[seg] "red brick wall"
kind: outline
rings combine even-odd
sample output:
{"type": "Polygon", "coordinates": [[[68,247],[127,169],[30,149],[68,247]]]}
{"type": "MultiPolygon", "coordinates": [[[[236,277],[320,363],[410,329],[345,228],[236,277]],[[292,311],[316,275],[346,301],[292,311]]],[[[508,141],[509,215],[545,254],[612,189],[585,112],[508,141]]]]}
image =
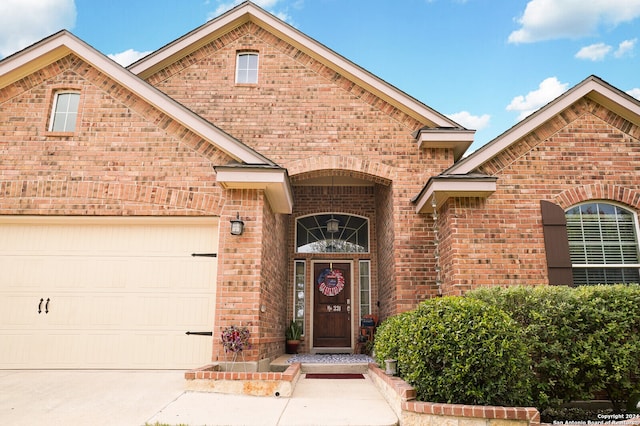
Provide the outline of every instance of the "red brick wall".
{"type": "Polygon", "coordinates": [[[250,341],[252,348],[243,352],[244,361],[253,361],[273,357],[284,352],[284,333],[285,289],[286,277],[285,236],[283,218],[273,213],[265,202],[262,191],[252,190],[231,190],[220,221],[220,247],[217,284],[216,311],[213,345],[214,360],[230,361],[232,354],[225,354],[219,339],[220,332],[230,325],[249,327],[250,333],[250,341]],[[235,236],[230,234],[230,221],[238,212],[245,225],[243,235],[235,236]]]}
{"type": "Polygon", "coordinates": [[[395,239],[395,233],[393,217],[393,194],[392,189],[388,186],[377,185],[375,189],[377,220],[376,232],[378,244],[377,270],[378,274],[378,288],[379,296],[377,300],[380,304],[379,311],[380,321],[388,317],[397,313],[396,296],[395,252],[393,247],[395,239]]]}
{"type": "Polygon", "coordinates": [[[0,149],[2,153],[0,176],[0,214],[153,216],[158,215],[220,216],[220,225],[218,293],[225,297],[222,304],[219,299],[215,317],[221,321],[214,328],[214,358],[220,354],[219,332],[222,326],[233,323],[250,326],[256,345],[246,356],[248,361],[277,351],[273,342],[283,333],[276,329],[282,321],[283,302],[274,302],[261,292],[263,280],[274,286],[276,293],[283,293],[285,261],[283,252],[270,246],[284,247],[283,221],[266,208],[262,191],[223,191],[217,184],[212,164],[227,164],[232,160],[228,156],[76,57],[71,55],[0,91],[0,149]],[[80,114],[75,133],[50,133],[47,129],[54,91],[58,89],[75,89],[81,92],[80,114]],[[237,212],[241,214],[247,225],[244,236],[234,237],[229,236],[229,221],[237,212]],[[260,306],[264,298],[267,311],[261,317],[260,306]],[[268,266],[260,270],[265,261],[268,266]]]}
{"type": "Polygon", "coordinates": [[[109,215],[217,215],[220,210],[222,194],[216,185],[211,163],[225,163],[230,160],[226,155],[184,128],[75,56],[70,55],[38,72],[0,90],[0,149],[2,153],[2,167],[0,171],[0,214],[109,215]],[[55,133],[47,132],[54,90],[72,88],[80,91],[80,113],[76,133],[55,133]]]}
{"type": "Polygon", "coordinates": [[[259,313],[260,329],[260,337],[262,349],[260,355],[260,359],[276,357],[284,352],[285,325],[287,324],[287,307],[291,306],[291,293],[289,285],[291,274],[288,273],[290,266],[288,255],[288,217],[283,215],[273,213],[269,207],[268,203],[263,203],[263,212],[262,257],[262,281],[260,297],[261,306],[265,306],[265,312],[259,313]]]}
{"type": "MultiPolygon", "coordinates": [[[[410,133],[426,125],[403,113],[296,48],[275,37],[252,23],[248,23],[215,40],[181,60],[149,77],[148,81],[232,135],[288,170],[294,185],[314,176],[316,172],[334,170],[386,186],[389,190],[381,189],[375,205],[384,215],[384,229],[375,228],[380,246],[380,271],[374,267],[373,272],[380,275],[383,315],[411,309],[419,301],[436,294],[432,242],[431,219],[417,214],[411,200],[431,175],[438,174],[453,163],[452,150],[419,148],[410,133]],[[259,84],[236,86],[234,72],[237,51],[250,50],[259,52],[259,84]]],[[[296,211],[309,210],[304,201],[295,199],[296,211]]]]}
{"type": "MultiPolygon", "coordinates": [[[[354,287],[354,298],[352,304],[354,311],[354,317],[358,321],[360,317],[359,270],[359,260],[371,260],[371,271],[376,271],[378,250],[376,230],[377,224],[375,205],[375,192],[373,186],[334,186],[333,188],[325,186],[295,186],[294,191],[295,202],[294,211],[289,222],[290,230],[288,244],[290,251],[289,259],[288,276],[292,278],[294,260],[306,260],[307,284],[312,280],[313,267],[311,261],[320,259],[353,260],[352,278],[354,287]],[[369,219],[370,235],[370,252],[353,254],[333,253],[324,253],[320,255],[316,253],[295,253],[295,227],[296,219],[302,216],[323,213],[331,210],[332,205],[335,212],[362,216],[369,219]]],[[[379,314],[375,303],[378,297],[377,274],[371,274],[371,306],[373,314],[379,314]]],[[[311,336],[311,312],[314,307],[308,304],[306,309],[305,336],[311,336]]],[[[287,318],[293,318],[293,292],[289,291],[287,295],[287,318]]],[[[311,293],[315,290],[311,287],[307,287],[307,302],[311,302],[311,293]]],[[[305,341],[305,351],[311,342],[305,341]]],[[[354,340],[359,330],[354,330],[354,340]]]]}
{"type": "Polygon", "coordinates": [[[448,294],[460,294],[474,287],[497,285],[536,285],[548,283],[546,272],[546,262],[539,204],[540,200],[552,201],[565,209],[579,202],[591,200],[605,200],[621,203],[637,212],[640,208],[640,172],[637,168],[640,158],[640,129],[636,126],[591,101],[582,100],[552,119],[547,124],[480,168],[481,172],[498,176],[498,190],[488,199],[460,199],[450,201],[443,211],[449,233],[445,241],[447,248],[446,290],[448,294]]]}

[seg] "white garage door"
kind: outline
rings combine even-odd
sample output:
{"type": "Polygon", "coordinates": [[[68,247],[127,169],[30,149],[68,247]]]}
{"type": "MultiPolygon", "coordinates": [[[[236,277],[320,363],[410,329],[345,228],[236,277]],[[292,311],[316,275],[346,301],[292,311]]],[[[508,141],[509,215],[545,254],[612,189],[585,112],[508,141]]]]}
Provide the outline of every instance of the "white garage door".
{"type": "Polygon", "coordinates": [[[183,369],[201,366],[211,361],[212,336],[185,335],[186,331],[212,331],[214,322],[217,258],[191,255],[216,253],[218,246],[218,218],[70,218],[0,217],[0,368],[90,368],[183,369]]]}

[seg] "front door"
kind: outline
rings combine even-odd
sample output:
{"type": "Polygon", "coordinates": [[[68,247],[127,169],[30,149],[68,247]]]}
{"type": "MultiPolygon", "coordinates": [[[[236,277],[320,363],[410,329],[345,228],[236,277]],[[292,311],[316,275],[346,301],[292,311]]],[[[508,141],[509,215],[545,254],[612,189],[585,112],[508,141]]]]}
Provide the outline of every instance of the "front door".
{"type": "Polygon", "coordinates": [[[313,348],[351,348],[351,342],[351,264],[335,262],[333,263],[314,263],[314,307],[313,330],[313,348]]]}

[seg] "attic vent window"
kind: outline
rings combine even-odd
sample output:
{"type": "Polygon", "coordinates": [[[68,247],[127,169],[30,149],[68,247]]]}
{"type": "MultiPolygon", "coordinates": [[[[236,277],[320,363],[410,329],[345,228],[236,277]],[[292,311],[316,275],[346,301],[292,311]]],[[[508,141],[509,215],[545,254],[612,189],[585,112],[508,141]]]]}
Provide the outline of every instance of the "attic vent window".
{"type": "Polygon", "coordinates": [[[76,124],[78,113],[80,94],[76,92],[58,92],[55,95],[49,128],[49,131],[54,132],[71,132],[75,131],[76,124]]]}
{"type": "Polygon", "coordinates": [[[236,84],[257,84],[258,80],[258,53],[254,52],[242,52],[237,54],[236,71],[236,84]]]}

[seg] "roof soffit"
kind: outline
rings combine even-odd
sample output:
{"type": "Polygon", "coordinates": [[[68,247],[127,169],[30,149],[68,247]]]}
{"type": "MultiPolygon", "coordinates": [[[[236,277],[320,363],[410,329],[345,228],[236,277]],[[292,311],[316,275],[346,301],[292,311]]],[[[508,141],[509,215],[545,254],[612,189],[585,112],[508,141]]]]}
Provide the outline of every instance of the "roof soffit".
{"type": "Polygon", "coordinates": [[[419,148],[438,148],[453,149],[454,161],[459,160],[473,142],[475,130],[470,130],[459,128],[424,128],[413,133],[419,148]]]}
{"type": "Polygon", "coordinates": [[[248,22],[252,22],[290,44],[324,65],[334,70],[420,122],[433,127],[462,127],[457,123],[362,68],[320,43],[250,2],[245,2],[135,63],[129,66],[129,70],[144,79],[217,38],[248,22]]]}
{"type": "Polygon", "coordinates": [[[450,198],[478,197],[483,198],[487,198],[497,190],[497,177],[482,175],[461,175],[459,176],[441,175],[430,179],[420,193],[412,201],[415,205],[415,209],[416,213],[425,213],[432,209],[434,197],[436,202],[435,209],[437,209],[441,206],[450,198]]]}
{"type": "Polygon", "coordinates": [[[601,105],[630,122],[640,125],[640,102],[629,95],[612,86],[596,76],[591,76],[523,120],[467,157],[463,159],[447,170],[446,174],[463,174],[472,172],[507,148],[535,130],[582,98],[587,98],[601,105]]]}
{"type": "Polygon", "coordinates": [[[263,190],[274,212],[278,213],[289,214],[293,212],[293,193],[289,177],[286,169],[275,167],[245,166],[239,165],[229,165],[227,166],[215,166],[216,178],[217,183],[226,189],[248,189],[263,190]]]}
{"type": "Polygon", "coordinates": [[[51,64],[69,54],[73,54],[110,77],[174,119],[184,126],[219,148],[237,161],[252,164],[274,164],[269,160],[158,90],[90,46],[67,31],[63,30],[27,48],[0,61],[0,88],[5,87],[51,64]]]}

